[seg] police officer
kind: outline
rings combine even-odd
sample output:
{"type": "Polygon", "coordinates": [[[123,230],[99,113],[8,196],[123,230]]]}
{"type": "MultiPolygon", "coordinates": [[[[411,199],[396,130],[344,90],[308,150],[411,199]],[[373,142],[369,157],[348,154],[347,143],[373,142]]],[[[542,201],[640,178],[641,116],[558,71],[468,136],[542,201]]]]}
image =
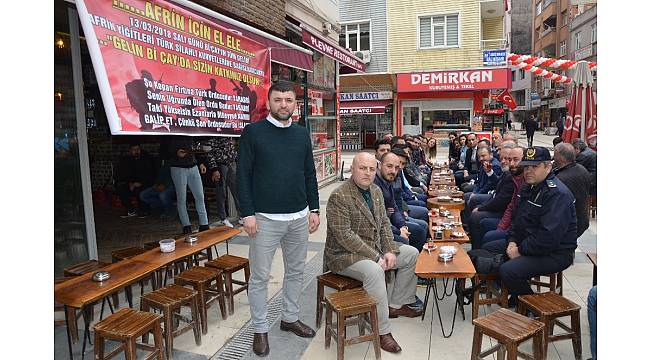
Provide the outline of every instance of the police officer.
{"type": "Polygon", "coordinates": [[[497,240],[485,244],[483,248],[495,254],[506,254],[507,261],[502,264],[499,269],[500,277],[512,295],[508,306],[515,306],[519,295],[533,294],[528,282],[533,276],[545,275],[561,271],[569,267],[573,263],[574,251],[577,245],[575,200],[571,192],[562,182],[557,179],[552,171],[551,156],[547,149],[540,147],[527,148],[523,160],[518,164],[524,168],[524,183],[517,197],[517,202],[513,211],[513,221],[505,239],[497,240]]]}

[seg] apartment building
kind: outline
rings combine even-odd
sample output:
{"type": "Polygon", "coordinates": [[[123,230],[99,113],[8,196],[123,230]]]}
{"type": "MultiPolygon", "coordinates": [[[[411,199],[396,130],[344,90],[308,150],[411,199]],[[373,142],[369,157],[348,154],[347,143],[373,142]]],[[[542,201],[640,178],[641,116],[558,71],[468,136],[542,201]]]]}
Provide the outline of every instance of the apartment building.
{"type": "MultiPolygon", "coordinates": [[[[509,10],[506,14],[506,37],[508,40],[509,52],[517,54],[528,55],[532,53],[532,2],[525,0],[511,0],[509,10]]],[[[524,118],[529,118],[529,114],[531,107],[531,88],[532,74],[514,67],[510,67],[512,83],[510,93],[518,106],[508,114],[513,122],[521,122],[524,118]]]]}
{"type": "MultiPolygon", "coordinates": [[[[597,62],[597,8],[595,5],[588,8],[584,7],[576,9],[577,14],[570,24],[569,56],[571,60],[581,61],[580,60],[597,62]]],[[[593,89],[597,92],[597,82],[596,71],[593,71],[594,79],[593,89]]]]}
{"type": "Polygon", "coordinates": [[[479,130],[483,127],[491,129],[489,125],[480,121],[503,122],[503,110],[493,112],[501,116],[477,116],[489,107],[492,95],[510,87],[510,72],[506,64],[507,41],[505,33],[505,1],[450,0],[428,1],[420,0],[402,1],[387,1],[388,25],[388,72],[395,74],[396,89],[395,108],[396,132],[415,134],[427,133],[446,138],[446,132],[454,130],[479,130]],[[492,56],[497,53],[501,55],[500,61],[495,62],[492,56]]]}

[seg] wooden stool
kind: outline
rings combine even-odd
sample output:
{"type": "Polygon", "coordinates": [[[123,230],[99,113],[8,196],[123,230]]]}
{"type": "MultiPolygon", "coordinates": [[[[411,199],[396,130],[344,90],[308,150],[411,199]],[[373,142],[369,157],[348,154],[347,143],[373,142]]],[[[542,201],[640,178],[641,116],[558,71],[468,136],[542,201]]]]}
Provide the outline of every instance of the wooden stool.
{"type": "Polygon", "coordinates": [[[503,359],[507,350],[507,360],[516,360],[518,355],[530,359],[540,360],[544,358],[543,348],[544,324],[541,322],[524,316],[507,309],[500,309],[485,316],[473,320],[474,328],[474,333],[471,357],[472,360],[477,360],[482,358],[497,351],[497,359],[503,359]],[[533,356],[519,352],[517,349],[519,344],[533,337],[533,356]],[[498,344],[485,351],[481,352],[482,338],[483,334],[489,336],[498,341],[498,344]]]}
{"type": "Polygon", "coordinates": [[[115,356],[124,349],[126,360],[136,359],[136,346],[153,352],[145,358],[150,359],[155,357],[158,359],[164,359],[162,339],[162,334],[160,324],[161,315],[135,310],[128,308],[123,308],[105,319],[99,322],[94,326],[95,342],[94,350],[95,360],[109,359],[115,356]],[[137,338],[152,331],[154,338],[154,346],[136,343],[137,338]],[[122,342],[118,347],[105,356],[104,353],[104,342],[107,339],[122,342]]]}
{"type": "Polygon", "coordinates": [[[178,285],[191,285],[198,294],[198,303],[203,335],[207,334],[208,329],[207,318],[207,308],[211,305],[214,300],[218,299],[221,313],[223,319],[227,319],[225,304],[225,291],[222,276],[222,271],[218,269],[202,267],[193,267],[181,273],[174,278],[174,283],[178,285]],[[211,282],[215,282],[214,286],[211,282]]]}
{"type": "MultiPolygon", "coordinates": [[[[112,262],[113,263],[131,258],[135,256],[143,253],[147,251],[143,248],[139,247],[128,247],[111,252],[112,262]]],[[[129,304],[129,307],[133,307],[131,284],[124,287],[126,297],[129,304]]],[[[119,307],[119,299],[116,292],[113,297],[113,301],[116,308],[119,307]]],[[[141,291],[141,295],[143,294],[144,284],[144,280],[141,280],[140,283],[141,291]]],[[[152,278],[156,275],[152,275],[152,278]]],[[[152,287],[153,285],[153,280],[152,281],[152,287]]]]}
{"type": "Polygon", "coordinates": [[[546,354],[549,342],[567,339],[571,339],[572,341],[575,359],[581,359],[582,351],[580,321],[580,306],[554,292],[547,292],[545,293],[519,296],[518,311],[521,314],[525,314],[529,310],[539,316],[539,320],[545,325],[544,338],[544,354],[546,354]],[[558,317],[571,316],[571,326],[569,327],[557,319],[558,317]],[[566,333],[557,335],[553,335],[553,330],[555,324],[568,332],[566,333]]]}
{"type": "Polygon", "coordinates": [[[476,319],[478,316],[479,305],[485,305],[498,304],[503,308],[508,308],[508,291],[504,283],[499,278],[498,274],[478,274],[478,272],[474,278],[475,283],[478,287],[474,290],[472,302],[472,319],[476,319]],[[498,281],[501,290],[497,291],[495,286],[498,281]],[[481,299],[481,293],[485,294],[485,298],[481,299]],[[485,286],[480,285],[485,281],[485,286]]]}
{"type": "Polygon", "coordinates": [[[234,295],[244,290],[248,290],[248,283],[250,276],[249,260],[245,258],[227,254],[205,263],[205,266],[222,270],[225,278],[226,296],[229,302],[229,315],[234,314],[234,295]],[[243,269],[244,271],[245,281],[233,280],[232,278],[232,274],[243,269]],[[233,284],[242,285],[237,289],[233,290],[233,284]]]}
{"type": "Polygon", "coordinates": [[[329,348],[332,337],[337,343],[337,360],[344,360],[344,350],[345,346],[359,343],[369,341],[373,342],[376,359],[381,359],[381,352],[379,340],[379,329],[376,305],[376,301],[364,290],[359,288],[357,289],[345,290],[327,295],[325,299],[326,314],[325,341],[325,349],[329,348]],[[357,317],[356,322],[359,327],[359,336],[350,339],[346,339],[346,326],[355,322],[347,322],[347,317],[357,317]],[[332,330],[332,314],[333,310],[337,315],[337,330],[332,330]],[[369,315],[370,319],[370,324],[367,323],[364,318],[369,315]],[[366,335],[365,332],[366,328],[371,332],[366,335]]]}
{"type": "Polygon", "coordinates": [[[544,275],[533,277],[530,281],[531,286],[535,285],[537,287],[537,291],[539,294],[541,287],[545,287],[549,289],[549,291],[558,293],[559,295],[563,295],[563,275],[561,271],[557,273],[553,273],[546,275],[544,275]],[[549,276],[549,281],[547,282],[541,280],[541,276],[549,276]]]}
{"type": "MultiPolygon", "coordinates": [[[[55,325],[61,325],[65,326],[67,321],[68,329],[72,343],[76,343],[79,339],[78,338],[78,331],[76,311],[73,307],[69,306],[66,308],[62,305],[55,302],[54,305],[54,312],[63,312],[65,309],[65,320],[55,320],[55,325]]],[[[55,278],[55,284],[59,284],[68,280],[73,277],[66,277],[62,278],[55,278]]]]}
{"type": "MultiPolygon", "coordinates": [[[[172,360],[173,338],[191,329],[193,329],[196,345],[201,346],[201,332],[199,328],[198,303],[196,291],[180,286],[173,284],[146,294],[141,297],[140,310],[147,311],[152,308],[160,311],[163,315],[165,343],[167,356],[168,360],[172,360]],[[180,314],[180,310],[182,306],[189,306],[191,313],[191,321],[180,314]],[[174,330],[174,322],[179,318],[188,323],[184,328],[174,330]]],[[[143,338],[144,342],[147,342],[147,334],[143,338]]]]}
{"type": "Polygon", "coordinates": [[[320,328],[321,325],[323,308],[325,306],[324,297],[324,287],[326,286],[339,292],[345,290],[360,288],[363,286],[362,282],[345,276],[328,272],[317,277],[317,293],[316,316],[316,328],[320,328]]]}
{"type": "Polygon", "coordinates": [[[96,260],[89,260],[84,262],[76,264],[64,269],[64,277],[68,277],[79,276],[91,272],[97,271],[106,266],[110,264],[96,260]]]}

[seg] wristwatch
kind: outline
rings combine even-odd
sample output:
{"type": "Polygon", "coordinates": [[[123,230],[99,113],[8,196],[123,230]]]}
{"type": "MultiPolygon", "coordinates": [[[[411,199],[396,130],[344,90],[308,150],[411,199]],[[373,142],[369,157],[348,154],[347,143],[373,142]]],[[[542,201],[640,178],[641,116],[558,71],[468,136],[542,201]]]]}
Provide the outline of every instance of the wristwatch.
{"type": "Polygon", "coordinates": [[[320,209],[314,209],[309,211],[312,213],[314,213],[320,215],[320,209]]]}

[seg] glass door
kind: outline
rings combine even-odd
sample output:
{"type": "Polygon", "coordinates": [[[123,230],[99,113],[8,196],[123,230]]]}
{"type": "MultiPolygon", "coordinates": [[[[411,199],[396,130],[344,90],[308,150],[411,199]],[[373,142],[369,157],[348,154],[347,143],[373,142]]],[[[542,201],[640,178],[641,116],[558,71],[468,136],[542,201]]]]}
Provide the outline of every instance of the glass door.
{"type": "Polygon", "coordinates": [[[421,119],[419,109],[419,107],[403,107],[402,112],[403,126],[402,133],[407,134],[416,135],[421,133],[421,119]]]}
{"type": "Polygon", "coordinates": [[[78,15],[74,8],[63,1],[55,1],[54,54],[54,228],[54,251],[55,277],[62,276],[64,268],[96,256],[96,247],[94,235],[94,223],[88,224],[85,219],[93,220],[89,186],[87,145],[82,84],[78,15]],[[78,133],[80,128],[84,133],[78,133]]]}

